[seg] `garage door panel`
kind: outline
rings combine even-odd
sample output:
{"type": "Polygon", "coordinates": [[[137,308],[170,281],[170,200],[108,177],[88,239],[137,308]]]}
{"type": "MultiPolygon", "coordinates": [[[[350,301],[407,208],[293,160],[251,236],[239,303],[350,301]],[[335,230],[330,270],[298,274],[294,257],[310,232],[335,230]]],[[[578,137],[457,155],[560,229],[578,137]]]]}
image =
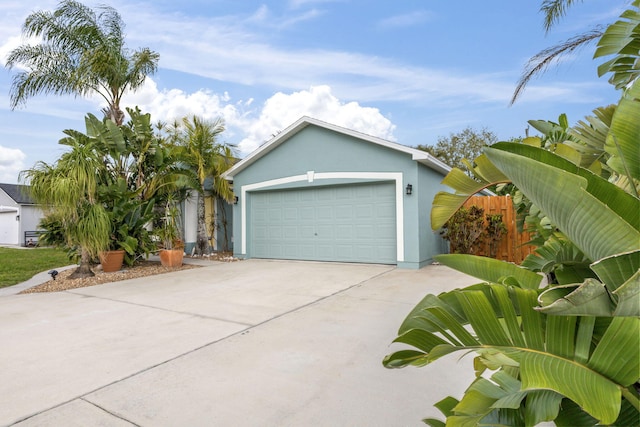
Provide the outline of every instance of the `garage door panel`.
{"type": "Polygon", "coordinates": [[[394,218],[395,220],[395,206],[392,204],[378,204],[374,207],[376,214],[377,218],[394,218]]]}
{"type": "Polygon", "coordinates": [[[285,220],[292,221],[296,221],[298,218],[298,209],[294,207],[290,208],[285,208],[283,211],[283,216],[285,220]]]}
{"type": "Polygon", "coordinates": [[[284,245],[282,249],[283,258],[288,258],[293,257],[297,255],[299,250],[297,245],[284,245]]]}
{"type": "Polygon", "coordinates": [[[315,228],[312,226],[299,226],[298,229],[299,232],[297,236],[303,239],[309,240],[313,239],[315,232],[315,228]]]}
{"type": "Polygon", "coordinates": [[[353,237],[353,227],[350,225],[339,225],[337,226],[336,227],[336,240],[340,241],[341,240],[351,240],[353,237]]]}
{"type": "Polygon", "coordinates": [[[314,208],[310,207],[302,207],[302,206],[298,208],[299,216],[300,220],[305,220],[314,221],[315,219],[315,212],[314,208]]]}
{"type": "Polygon", "coordinates": [[[288,225],[283,228],[283,236],[286,240],[290,241],[298,238],[298,228],[294,226],[288,225]]]}
{"type": "Polygon", "coordinates": [[[317,233],[317,237],[322,239],[326,239],[328,238],[332,240],[335,238],[335,227],[329,224],[320,225],[320,224],[316,227],[317,233]]]}
{"type": "Polygon", "coordinates": [[[306,259],[311,260],[315,259],[316,254],[315,253],[315,246],[308,244],[298,245],[299,254],[297,257],[294,253],[290,259],[306,259]]]}
{"type": "Polygon", "coordinates": [[[396,231],[395,227],[385,225],[381,225],[383,226],[377,227],[375,231],[378,235],[379,240],[381,240],[386,239],[390,241],[395,245],[396,231]]]}
{"type": "Polygon", "coordinates": [[[268,231],[266,227],[262,226],[257,226],[254,228],[254,232],[256,240],[258,241],[269,238],[268,237],[268,231]]]}
{"type": "Polygon", "coordinates": [[[336,220],[350,220],[354,217],[353,206],[349,205],[345,205],[338,209],[337,209],[335,214],[336,220]]]}
{"type": "Polygon", "coordinates": [[[396,251],[395,184],[387,182],[356,185],[333,186],[254,193],[250,194],[249,254],[253,257],[354,262],[396,263],[396,251]]]}
{"type": "Polygon", "coordinates": [[[334,211],[334,207],[332,206],[322,206],[317,208],[316,215],[316,219],[319,221],[333,221],[334,217],[333,213],[334,211]]]}
{"type": "Polygon", "coordinates": [[[317,246],[316,259],[321,260],[331,260],[335,258],[335,247],[332,245],[324,245],[320,244],[318,245],[317,246]]]}

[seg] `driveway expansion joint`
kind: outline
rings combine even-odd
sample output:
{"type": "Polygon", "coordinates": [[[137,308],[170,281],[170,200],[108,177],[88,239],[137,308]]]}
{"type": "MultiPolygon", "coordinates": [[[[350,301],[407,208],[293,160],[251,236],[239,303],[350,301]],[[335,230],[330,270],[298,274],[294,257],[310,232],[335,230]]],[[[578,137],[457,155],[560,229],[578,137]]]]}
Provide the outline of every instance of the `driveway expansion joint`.
{"type": "Polygon", "coordinates": [[[141,307],[153,309],[166,312],[190,316],[203,319],[219,321],[245,326],[252,326],[252,324],[248,323],[210,316],[208,316],[197,313],[181,311],[167,309],[162,307],[146,304],[137,303],[118,299],[101,297],[93,295],[88,295],[76,291],[68,290],[63,292],[76,295],[87,298],[93,298],[115,302],[125,304],[141,307]]]}
{"type": "Polygon", "coordinates": [[[80,397],[79,400],[81,400],[113,417],[117,418],[130,424],[136,427],[140,427],[140,425],[136,424],[120,415],[116,414],[97,404],[89,400],[84,397],[80,397]]]}

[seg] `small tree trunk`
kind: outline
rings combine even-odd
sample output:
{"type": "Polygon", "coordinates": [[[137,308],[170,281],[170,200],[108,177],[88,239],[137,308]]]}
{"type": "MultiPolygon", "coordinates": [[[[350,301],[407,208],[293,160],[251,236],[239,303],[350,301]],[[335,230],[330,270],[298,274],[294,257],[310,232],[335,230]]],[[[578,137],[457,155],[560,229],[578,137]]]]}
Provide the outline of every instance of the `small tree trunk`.
{"type": "Polygon", "coordinates": [[[91,270],[90,265],[91,258],[88,252],[83,248],[81,251],[81,258],[79,267],[68,277],[71,279],[92,277],[95,276],[94,272],[91,270]]]}
{"type": "Polygon", "coordinates": [[[209,252],[210,247],[207,232],[205,217],[204,188],[200,190],[198,197],[198,213],[197,236],[196,249],[197,253],[201,256],[209,252]]]}

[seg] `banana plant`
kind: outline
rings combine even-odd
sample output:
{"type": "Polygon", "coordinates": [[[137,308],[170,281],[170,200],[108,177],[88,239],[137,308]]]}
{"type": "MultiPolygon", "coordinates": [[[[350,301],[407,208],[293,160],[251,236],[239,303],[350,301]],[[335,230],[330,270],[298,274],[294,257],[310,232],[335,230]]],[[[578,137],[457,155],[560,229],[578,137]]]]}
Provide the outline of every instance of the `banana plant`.
{"type": "MultiPolygon", "coordinates": [[[[446,426],[491,425],[533,425],[558,418],[568,407],[562,402],[573,401],[578,407],[570,406],[572,411],[582,414],[574,420],[573,426],[594,425],[599,421],[605,424],[628,425],[622,420],[637,419],[639,406],[638,394],[634,387],[640,371],[640,321],[632,317],[600,318],[589,316],[547,316],[534,309],[540,290],[523,288],[513,276],[505,276],[500,283],[485,283],[459,290],[425,297],[404,321],[395,342],[413,346],[416,350],[401,350],[387,356],[383,363],[387,368],[399,368],[411,365],[423,366],[455,351],[477,351],[474,363],[478,376],[465,393],[464,397],[450,409],[446,426]],[[479,376],[486,370],[495,370],[490,380],[479,376]],[[578,422],[578,418],[587,419],[584,424],[578,422]]],[[[438,425],[431,420],[429,425],[438,425]]]]}
{"type": "MultiPolygon", "coordinates": [[[[395,342],[411,346],[388,355],[382,363],[389,368],[427,365],[450,353],[476,351],[475,366],[477,377],[460,400],[449,397],[435,404],[447,418],[446,426],[495,425],[531,425],[550,420],[559,426],[640,425],[640,207],[640,78],[640,52],[640,0],[634,0],[618,21],[607,29],[599,42],[595,57],[614,56],[599,67],[598,74],[612,73],[610,82],[623,91],[618,105],[594,110],[595,116],[571,129],[563,115],[558,123],[534,121],[533,126],[556,139],[550,145],[541,138],[527,138],[522,144],[500,143],[490,146],[472,165],[473,178],[455,169],[442,181],[456,192],[436,194],[431,215],[431,227],[437,231],[469,197],[490,186],[514,186],[535,212],[546,219],[548,226],[537,252],[519,266],[496,260],[466,255],[440,255],[435,260],[484,281],[476,285],[436,295],[427,295],[409,314],[401,326],[395,342]],[[545,285],[539,273],[553,274],[554,281],[545,285]]],[[[427,419],[429,426],[445,426],[442,421],[427,419]]]]}
{"type": "Polygon", "coordinates": [[[416,350],[400,350],[386,357],[383,364],[389,368],[426,365],[453,351],[478,351],[475,365],[478,371],[493,370],[504,380],[504,373],[512,377],[509,387],[503,387],[497,379],[474,382],[461,400],[448,408],[447,426],[501,423],[507,425],[529,425],[554,420],[563,425],[590,425],[603,424],[626,425],[640,414],[640,399],[634,386],[640,379],[640,232],[640,200],[607,180],[554,153],[526,144],[500,143],[487,148],[477,167],[481,169],[482,180],[466,179],[455,172],[444,181],[455,184],[459,193],[439,205],[440,213],[453,210],[461,199],[496,181],[511,182],[550,218],[559,231],[556,246],[550,244],[544,247],[570,262],[581,264],[562,279],[563,286],[541,288],[542,276],[523,267],[492,259],[462,255],[442,255],[435,258],[441,263],[485,281],[478,285],[438,295],[429,295],[410,313],[401,327],[396,342],[413,346],[416,350]]]}
{"type": "MultiPolygon", "coordinates": [[[[390,368],[427,365],[454,351],[476,351],[475,367],[479,374],[486,370],[495,370],[492,378],[477,377],[460,401],[449,401],[446,426],[489,425],[529,425],[556,420],[558,425],[591,426],[598,424],[633,425],[639,414],[640,402],[635,386],[640,376],[640,321],[637,310],[638,293],[638,251],[617,253],[637,246],[639,239],[637,218],[623,206],[628,203],[638,212],[638,200],[611,184],[546,151],[529,147],[499,145],[485,153],[534,201],[550,211],[553,220],[584,248],[584,255],[574,255],[581,260],[587,256],[600,260],[590,268],[613,292],[592,293],[592,287],[582,286],[581,291],[567,292],[565,296],[552,295],[558,288],[540,289],[541,276],[524,268],[488,258],[459,255],[443,255],[435,258],[439,262],[486,281],[468,288],[425,297],[401,325],[396,342],[413,346],[416,350],[400,350],[386,357],[383,364],[390,368]],[[556,164],[565,166],[573,172],[535,160],[537,155],[543,158],[556,157],[556,164]],[[540,310],[538,304],[547,300],[555,301],[545,310],[540,310]],[[574,315],[579,313],[589,306],[590,315],[574,315]],[[613,304],[611,296],[618,297],[617,304],[613,304]],[[556,300],[566,305],[557,308],[556,300]],[[594,314],[594,306],[603,311],[594,314]],[[617,212],[606,204],[616,205],[617,212]],[[527,152],[529,156],[514,153],[527,152]]],[[[425,420],[430,426],[442,425],[438,420],[425,420]]]]}
{"type": "Polygon", "coordinates": [[[615,56],[598,67],[598,75],[602,76],[608,73],[612,73],[609,82],[614,85],[617,89],[622,89],[626,87],[640,76],[640,68],[638,63],[640,32],[640,0],[633,0],[631,4],[632,7],[621,14],[620,20],[609,26],[601,37],[598,43],[594,58],[598,58],[613,55],[615,56]]]}

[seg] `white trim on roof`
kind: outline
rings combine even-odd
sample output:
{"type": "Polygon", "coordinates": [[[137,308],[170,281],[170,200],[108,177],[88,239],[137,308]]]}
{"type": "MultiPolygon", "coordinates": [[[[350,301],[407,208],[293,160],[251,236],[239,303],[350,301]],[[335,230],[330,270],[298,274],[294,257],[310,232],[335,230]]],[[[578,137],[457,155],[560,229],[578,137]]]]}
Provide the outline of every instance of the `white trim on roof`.
{"type": "Polygon", "coordinates": [[[450,167],[425,151],[419,150],[386,140],[322,121],[306,116],[304,116],[298,120],[236,164],[231,168],[221,175],[228,180],[232,180],[235,175],[240,172],[309,125],[313,125],[327,129],[363,140],[398,151],[406,153],[411,155],[413,160],[417,161],[433,169],[446,175],[451,169],[450,167]]]}

